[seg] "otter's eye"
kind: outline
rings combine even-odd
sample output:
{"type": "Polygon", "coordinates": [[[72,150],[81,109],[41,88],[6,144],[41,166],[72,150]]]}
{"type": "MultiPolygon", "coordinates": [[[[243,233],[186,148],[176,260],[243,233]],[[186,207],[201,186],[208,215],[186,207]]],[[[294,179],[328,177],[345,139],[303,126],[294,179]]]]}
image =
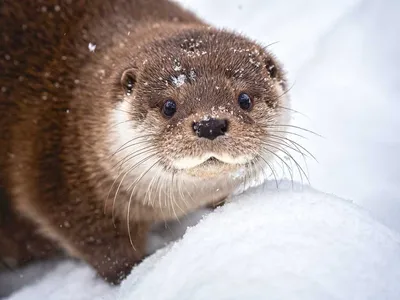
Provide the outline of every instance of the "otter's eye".
{"type": "Polygon", "coordinates": [[[247,93],[241,93],[238,98],[238,102],[240,107],[244,110],[250,110],[252,107],[252,101],[250,97],[247,93]]]}
{"type": "Polygon", "coordinates": [[[173,116],[176,112],[177,109],[176,102],[170,99],[166,101],[165,102],[162,109],[162,113],[163,113],[165,117],[169,118],[173,116]]]}

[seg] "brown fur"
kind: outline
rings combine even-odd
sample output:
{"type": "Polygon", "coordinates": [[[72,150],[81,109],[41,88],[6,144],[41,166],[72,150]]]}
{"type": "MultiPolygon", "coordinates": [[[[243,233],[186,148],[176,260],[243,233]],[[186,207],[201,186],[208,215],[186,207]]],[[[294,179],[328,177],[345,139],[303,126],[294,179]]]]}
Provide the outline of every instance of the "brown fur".
{"type": "MultiPolygon", "coordinates": [[[[220,188],[220,181],[212,181],[201,190],[174,182],[174,175],[183,171],[174,169],[173,162],[180,158],[200,155],[212,149],[216,154],[236,156],[246,153],[259,153],[266,135],[265,126],[283,113],[277,106],[281,100],[274,84],[280,84],[285,91],[284,76],[276,60],[258,45],[238,35],[210,28],[191,13],[170,2],[161,0],[26,1],[22,4],[17,1],[5,0],[0,3],[0,89],[0,211],[3,216],[0,220],[0,259],[20,263],[54,254],[59,247],[92,265],[109,282],[118,282],[145,254],[146,235],[152,223],[178,216],[203,205],[215,203],[231,194],[238,184],[235,179],[220,188]],[[157,167],[161,175],[152,183],[141,171],[123,182],[119,176],[128,159],[110,150],[116,142],[112,137],[121,134],[115,128],[122,125],[111,122],[109,117],[118,111],[118,105],[124,101],[131,104],[128,111],[133,127],[146,130],[148,137],[136,137],[158,153],[157,167]],[[229,134],[235,138],[214,141],[199,139],[193,134],[192,123],[201,119],[204,114],[213,114],[229,119],[229,134]],[[249,91],[256,103],[253,110],[248,114],[235,105],[237,96],[243,90],[249,91]],[[164,119],[160,113],[164,99],[175,99],[179,109],[172,119],[164,119]],[[121,81],[127,71],[135,80],[133,92],[127,96],[121,81]],[[172,79],[183,72],[186,77],[185,85],[177,88],[172,79]],[[162,194],[162,182],[168,174],[169,188],[162,194]],[[89,51],[88,43],[97,44],[94,52],[89,51]],[[161,202],[166,197],[171,203],[161,202]]],[[[118,144],[119,151],[124,145],[118,144]]]]}

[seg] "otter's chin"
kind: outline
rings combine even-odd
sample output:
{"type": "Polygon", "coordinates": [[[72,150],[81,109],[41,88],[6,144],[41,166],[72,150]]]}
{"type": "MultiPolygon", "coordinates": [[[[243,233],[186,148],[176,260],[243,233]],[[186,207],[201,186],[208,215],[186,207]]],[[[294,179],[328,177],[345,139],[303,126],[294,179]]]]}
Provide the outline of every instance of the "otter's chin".
{"type": "Polygon", "coordinates": [[[202,178],[213,178],[227,176],[231,176],[235,177],[239,172],[244,170],[245,166],[241,164],[234,164],[226,163],[222,161],[215,158],[210,158],[202,163],[194,167],[190,168],[184,170],[185,173],[193,177],[202,178]]]}

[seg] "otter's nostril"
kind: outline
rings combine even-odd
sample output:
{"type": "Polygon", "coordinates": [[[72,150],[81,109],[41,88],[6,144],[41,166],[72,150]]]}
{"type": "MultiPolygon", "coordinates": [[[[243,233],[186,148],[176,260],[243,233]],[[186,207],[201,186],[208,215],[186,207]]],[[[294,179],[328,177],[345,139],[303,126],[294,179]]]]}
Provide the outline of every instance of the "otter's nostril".
{"type": "Polygon", "coordinates": [[[220,120],[224,122],[222,123],[221,124],[221,131],[225,134],[228,130],[228,121],[226,120],[220,120]]]}
{"type": "Polygon", "coordinates": [[[194,131],[198,137],[213,140],[219,136],[224,135],[228,130],[228,121],[223,119],[217,119],[211,118],[207,120],[203,120],[199,122],[194,122],[192,125],[194,131]]]}

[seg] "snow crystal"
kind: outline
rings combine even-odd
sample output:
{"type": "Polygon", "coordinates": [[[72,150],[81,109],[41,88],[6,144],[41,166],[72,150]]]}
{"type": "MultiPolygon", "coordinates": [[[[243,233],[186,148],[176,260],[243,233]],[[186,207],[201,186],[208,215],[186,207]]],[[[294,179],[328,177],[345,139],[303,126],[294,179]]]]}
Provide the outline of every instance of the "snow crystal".
{"type": "Polygon", "coordinates": [[[189,78],[192,82],[193,81],[195,80],[197,76],[195,70],[193,69],[191,69],[189,73],[189,78]]]}
{"type": "Polygon", "coordinates": [[[96,48],[96,44],[90,42],[88,45],[88,48],[90,52],[94,52],[96,48]]]}
{"type": "Polygon", "coordinates": [[[177,87],[181,87],[185,82],[187,78],[186,75],[182,74],[177,77],[173,76],[171,78],[173,82],[173,84],[177,87]]]}
{"type": "Polygon", "coordinates": [[[173,68],[174,71],[181,71],[182,69],[181,63],[176,59],[174,59],[174,63],[173,68]]]}

